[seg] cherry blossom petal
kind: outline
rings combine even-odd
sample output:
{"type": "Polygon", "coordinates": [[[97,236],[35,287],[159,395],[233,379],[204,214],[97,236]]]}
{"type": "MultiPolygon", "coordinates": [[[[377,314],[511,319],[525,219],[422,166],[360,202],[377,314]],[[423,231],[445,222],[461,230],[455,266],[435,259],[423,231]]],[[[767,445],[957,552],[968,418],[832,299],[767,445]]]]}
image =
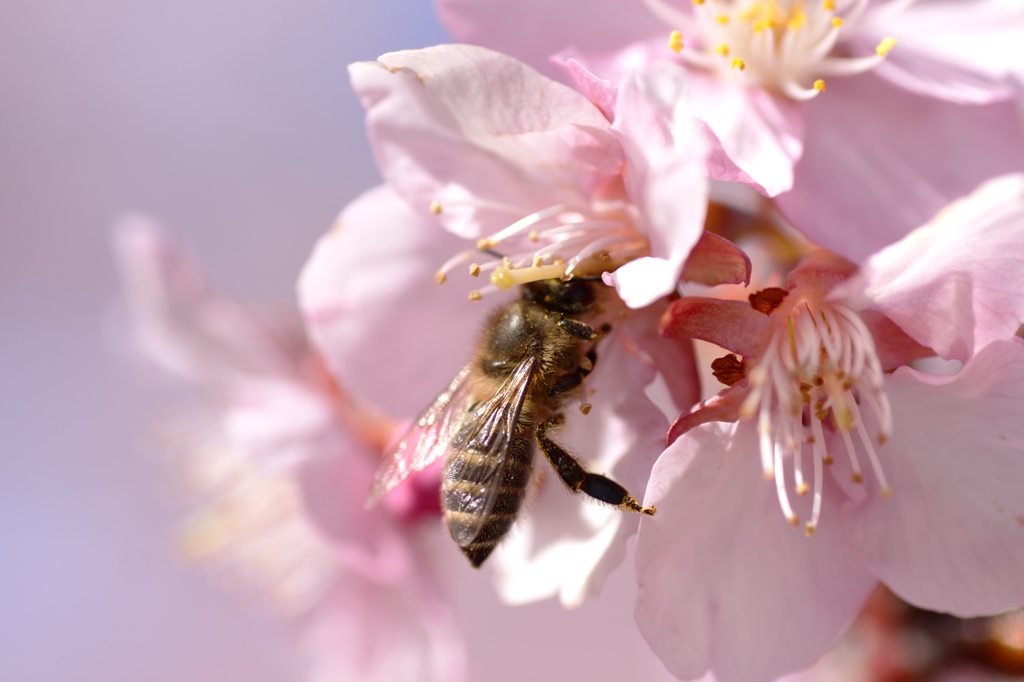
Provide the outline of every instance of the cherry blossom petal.
{"type": "Polygon", "coordinates": [[[433,281],[436,270],[451,256],[466,248],[466,243],[445,232],[435,220],[415,214],[390,188],[380,187],[363,194],[344,210],[335,228],[320,239],[299,280],[299,297],[311,338],[346,388],[389,414],[412,419],[439,393],[470,357],[478,329],[487,311],[486,304],[469,302],[466,293],[480,284],[466,272],[452,273],[451,282],[439,286],[433,281]],[[445,334],[429,333],[443,325],[445,334]]]}
{"type": "MultiPolygon", "coordinates": [[[[836,489],[825,490],[822,523],[812,538],[789,526],[779,511],[774,484],[764,481],[757,458],[757,438],[752,421],[735,425],[706,424],[687,433],[661,455],[653,471],[645,504],[658,506],[657,515],[643,519],[636,544],[636,562],[639,590],[635,615],[641,632],[672,673],[681,679],[694,679],[711,669],[720,682],[767,680],[811,663],[836,638],[874,588],[876,580],[860,566],[843,544],[835,501],[842,493],[836,489]]],[[[798,511],[807,511],[810,500],[798,498],[798,511]]]]}
{"type": "Polygon", "coordinates": [[[965,361],[979,349],[994,340],[1012,337],[1024,319],[1024,191],[1024,175],[1012,175],[988,182],[971,195],[942,211],[929,223],[869,259],[858,278],[839,288],[836,295],[848,298],[853,305],[873,308],[882,312],[913,338],[945,358],[965,361]]]}
{"type": "Polygon", "coordinates": [[[880,12],[879,21],[871,21],[870,13],[866,18],[868,22],[859,32],[870,36],[863,47],[872,53],[880,38],[891,35],[898,39],[898,45],[875,70],[878,75],[914,92],[966,104],[982,104],[1019,97],[1021,93],[1021,79],[1024,75],[1024,57],[1020,49],[1020,36],[1024,28],[1024,6],[1014,0],[970,0],[951,3],[919,0],[902,11],[894,13],[880,12]]]}
{"type": "Polygon", "coordinates": [[[750,284],[751,261],[745,253],[730,241],[713,233],[705,231],[693,247],[680,275],[682,281],[699,283],[709,287],[724,284],[750,284]]]}
{"type": "MultiPolygon", "coordinates": [[[[936,98],[963,105],[989,104],[1015,98],[1021,94],[1021,87],[1007,76],[997,77],[990,76],[965,66],[963,62],[944,59],[945,55],[930,54],[934,42],[916,47],[901,40],[898,45],[874,70],[875,74],[906,90],[922,96],[936,98]]],[[[878,36],[851,47],[853,54],[869,56],[875,53],[875,48],[883,36],[878,36]]]]}
{"type": "Polygon", "coordinates": [[[582,95],[545,77],[513,58],[482,48],[464,45],[446,45],[426,49],[385,54],[378,61],[352,64],[349,68],[352,85],[366,109],[368,130],[379,168],[389,184],[418,211],[426,212],[435,200],[445,209],[440,218],[447,228],[460,236],[474,238],[493,233],[524,216],[560,203],[574,205],[597,185],[620,173],[622,155],[601,112],[582,95]]]}
{"type": "Polygon", "coordinates": [[[397,585],[409,579],[410,575],[418,570],[419,557],[414,550],[407,528],[393,515],[381,508],[365,509],[364,503],[377,467],[379,454],[371,450],[336,422],[333,430],[320,432],[319,437],[306,440],[313,451],[299,471],[297,478],[301,487],[306,518],[333,550],[335,561],[347,571],[357,572],[378,583],[397,585]]]}
{"type": "Polygon", "coordinates": [[[339,578],[330,594],[322,602],[304,634],[305,644],[312,662],[307,678],[313,682],[335,682],[341,680],[358,680],[362,682],[461,682],[466,679],[464,643],[455,616],[424,579],[413,574],[404,585],[384,585],[357,573],[348,573],[339,578]]]}
{"type": "Polygon", "coordinates": [[[230,401],[225,407],[222,421],[224,433],[238,455],[265,469],[281,470],[320,455],[329,450],[334,441],[331,435],[337,428],[336,409],[322,393],[297,381],[269,379],[248,382],[232,393],[230,401]]]}
{"type": "Polygon", "coordinates": [[[626,322],[628,334],[630,352],[646,365],[655,367],[664,381],[676,412],[688,411],[700,400],[701,388],[693,343],[687,339],[668,339],[659,332],[660,319],[670,302],[666,301],[631,312],[626,322]]]}
{"type": "Polygon", "coordinates": [[[924,608],[949,612],[962,617],[992,614],[1024,604],[1024,446],[1024,341],[998,341],[982,349],[956,376],[923,375],[908,368],[898,370],[885,384],[896,425],[891,439],[881,448],[882,464],[894,493],[890,500],[871,495],[843,510],[847,538],[867,567],[902,598],[924,608]]]}
{"type": "Polygon", "coordinates": [[[576,59],[571,57],[560,59],[555,57],[554,62],[561,65],[577,90],[586,96],[599,109],[609,122],[613,122],[615,117],[615,104],[618,94],[618,87],[610,81],[598,77],[592,73],[576,59]]]}
{"type": "Polygon", "coordinates": [[[667,435],[666,440],[667,445],[671,445],[683,434],[698,426],[712,421],[733,422],[738,421],[740,408],[749,393],[749,389],[745,382],[725,389],[697,405],[689,412],[681,413],[673,422],[667,435]]]}
{"type": "Polygon", "coordinates": [[[769,316],[754,310],[749,302],[689,296],[674,301],[662,317],[661,334],[673,338],[692,338],[710,342],[746,357],[756,357],[766,342],[769,328],[769,316]]]}
{"type": "Polygon", "coordinates": [[[549,57],[570,45],[584,53],[604,53],[654,36],[669,35],[664,24],[641,6],[633,6],[621,0],[562,0],[556,3],[545,0],[523,0],[513,3],[496,0],[436,0],[435,5],[442,23],[458,42],[484,45],[514,56],[556,78],[562,75],[549,61],[549,57]]]}
{"type": "Polygon", "coordinates": [[[707,208],[706,145],[701,127],[690,116],[682,95],[688,80],[686,72],[677,65],[663,63],[624,79],[620,86],[613,129],[621,142],[626,156],[626,180],[628,193],[644,211],[646,222],[645,230],[651,249],[651,256],[631,261],[605,278],[606,283],[612,284],[629,307],[639,308],[675,291],[683,266],[693,247],[701,237],[707,208]]]}
{"type": "Polygon", "coordinates": [[[823,249],[819,249],[810,253],[799,261],[787,277],[785,289],[789,292],[799,288],[800,293],[807,291],[825,294],[857,273],[858,267],[842,257],[823,249]]]}
{"type": "MultiPolygon", "coordinates": [[[[598,592],[609,574],[623,562],[626,540],[635,533],[639,515],[596,503],[583,495],[569,493],[539,452],[535,466],[543,472],[543,487],[492,560],[498,571],[498,590],[509,603],[523,603],[557,595],[563,604],[572,608],[598,592]]],[[[669,426],[663,414],[645,394],[645,389],[654,379],[654,369],[631,354],[624,338],[630,331],[618,328],[599,346],[596,367],[585,383],[586,399],[593,406],[590,414],[582,415],[575,405],[565,405],[566,425],[552,435],[555,441],[580,456],[589,470],[612,477],[640,500],[651,466],[663,447],[662,435],[669,426]]]]}
{"type": "Polygon", "coordinates": [[[297,333],[288,333],[286,325],[271,325],[242,303],[214,291],[207,283],[193,255],[151,219],[137,215],[122,219],[114,235],[115,249],[138,346],[147,357],[167,369],[193,381],[225,390],[236,388],[242,383],[264,377],[289,377],[296,372],[302,353],[297,333]]]}
{"type": "Polygon", "coordinates": [[[908,93],[869,73],[830,81],[828,92],[807,104],[807,134],[804,154],[796,169],[795,189],[776,198],[777,205],[791,222],[814,242],[858,263],[922,225],[949,202],[966,195],[981,182],[996,175],[1024,168],[1024,137],[1015,103],[980,106],[961,106],[908,93]]]}
{"type": "Polygon", "coordinates": [[[692,107],[692,115],[706,123],[730,163],[709,164],[708,169],[713,179],[746,181],[770,198],[790,189],[793,183],[793,168],[803,153],[804,124],[802,106],[760,90],[703,74],[695,74],[688,98],[692,107]],[[731,168],[732,164],[743,173],[739,176],[731,168]]]}
{"type": "Polygon", "coordinates": [[[874,342],[876,351],[882,370],[887,371],[906,365],[917,359],[935,356],[935,351],[916,342],[885,315],[876,311],[865,310],[858,313],[868,329],[874,342]]]}

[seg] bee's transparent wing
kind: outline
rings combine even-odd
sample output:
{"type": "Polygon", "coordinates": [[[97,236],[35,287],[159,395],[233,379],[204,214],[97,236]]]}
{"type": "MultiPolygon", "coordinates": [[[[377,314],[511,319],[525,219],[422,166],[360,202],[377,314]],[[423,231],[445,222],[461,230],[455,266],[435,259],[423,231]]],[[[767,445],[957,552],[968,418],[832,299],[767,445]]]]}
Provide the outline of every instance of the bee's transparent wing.
{"type": "Polygon", "coordinates": [[[509,452],[513,442],[524,402],[529,390],[536,360],[531,357],[517,366],[515,370],[502,384],[493,396],[471,409],[452,438],[451,456],[461,456],[459,478],[474,485],[453,491],[445,502],[449,511],[466,513],[465,522],[450,527],[454,538],[460,546],[469,545],[487,520],[500,492],[509,452]]]}
{"type": "Polygon", "coordinates": [[[391,452],[383,461],[377,471],[365,505],[367,509],[375,505],[414,471],[419,471],[429,466],[449,448],[452,437],[466,413],[470,384],[469,379],[470,365],[462,369],[446,388],[403,434],[391,452]]]}

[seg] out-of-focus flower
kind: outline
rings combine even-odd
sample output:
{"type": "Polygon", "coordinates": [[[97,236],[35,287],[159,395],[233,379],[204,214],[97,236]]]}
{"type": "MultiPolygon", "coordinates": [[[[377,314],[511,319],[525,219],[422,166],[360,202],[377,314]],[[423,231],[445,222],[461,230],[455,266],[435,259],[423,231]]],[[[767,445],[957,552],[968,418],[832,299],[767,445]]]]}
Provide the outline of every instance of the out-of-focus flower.
{"type": "MultiPolygon", "coordinates": [[[[824,1],[758,0],[644,0],[650,14],[645,17],[637,1],[609,0],[599,3],[570,1],[509,4],[492,0],[437,0],[440,15],[454,36],[461,41],[492,46],[538,66],[557,52],[563,60],[571,57],[611,83],[659,59],[678,58],[695,76],[686,94],[693,115],[705,123],[717,148],[729,162],[708,167],[713,178],[741,181],[774,198],[789,220],[820,245],[857,262],[908,233],[945,205],[994,175],[1021,170],[1024,140],[1014,99],[1020,97],[1024,63],[1016,43],[1024,26],[1024,10],[1011,0],[978,0],[958,3],[851,0],[824,1]]],[[[570,72],[577,77],[580,67],[569,60],[570,72]]]]}
{"type": "Polygon", "coordinates": [[[990,182],[896,244],[872,256],[861,269],[828,252],[813,253],[791,273],[786,289],[769,289],[752,296],[750,303],[694,298],[676,300],[661,322],[667,335],[708,340],[734,352],[716,368],[727,389],[675,423],[672,443],[654,467],[645,504],[658,506],[659,514],[643,523],[637,543],[638,623],[649,643],[678,677],[692,679],[711,669],[721,681],[765,679],[807,665],[831,643],[880,580],[909,603],[962,616],[992,614],[1024,604],[1024,434],[1019,417],[1024,406],[1024,342],[1014,335],[1024,318],[1024,176],[1010,176],[990,182]],[[955,376],[924,375],[904,365],[913,358],[932,354],[964,363],[955,376]],[[808,539],[792,529],[804,517],[808,539]]]}
{"type": "Polygon", "coordinates": [[[147,358],[209,393],[205,414],[214,438],[187,456],[186,466],[210,500],[186,525],[182,538],[185,553],[211,561],[232,577],[267,590],[303,623],[304,641],[311,651],[309,680],[434,681],[463,680],[465,664],[461,633],[431,571],[422,536],[435,530],[436,524],[417,522],[425,514],[437,518],[436,496],[420,497],[411,485],[405,498],[368,513],[362,504],[381,450],[394,431],[391,423],[352,400],[332,380],[302,334],[298,316],[267,316],[210,289],[191,255],[147,219],[133,217],[116,233],[116,245],[138,346],[147,358]]]}
{"type": "MultiPolygon", "coordinates": [[[[411,417],[427,405],[473,355],[472,338],[488,312],[465,297],[504,299],[503,289],[533,280],[603,273],[630,307],[610,301],[613,330],[598,346],[599,363],[584,385],[590,414],[571,409],[557,439],[583,456],[591,468],[609,475],[639,494],[653,461],[662,448],[658,427],[665,417],[645,393],[660,370],[677,406],[691,406],[698,393],[690,347],[675,347],[657,334],[657,320],[681,276],[713,284],[747,280],[750,263],[731,243],[703,232],[706,194],[702,140],[674,91],[683,86],[684,71],[674,66],[628,78],[607,105],[615,123],[585,97],[510,58],[481,48],[445,46],[385,55],[377,62],[351,65],[352,84],[366,108],[371,141],[388,187],[369,192],[344,210],[336,228],[321,241],[303,275],[299,291],[311,336],[343,383],[390,414],[411,417]],[[470,277],[489,272],[493,284],[482,288],[470,277]],[[429,288],[434,274],[446,286],[429,288]]],[[[548,475],[528,510],[493,559],[504,598],[515,603],[559,594],[566,604],[579,604],[624,556],[626,538],[636,530],[636,517],[569,497],[548,475]]]]}

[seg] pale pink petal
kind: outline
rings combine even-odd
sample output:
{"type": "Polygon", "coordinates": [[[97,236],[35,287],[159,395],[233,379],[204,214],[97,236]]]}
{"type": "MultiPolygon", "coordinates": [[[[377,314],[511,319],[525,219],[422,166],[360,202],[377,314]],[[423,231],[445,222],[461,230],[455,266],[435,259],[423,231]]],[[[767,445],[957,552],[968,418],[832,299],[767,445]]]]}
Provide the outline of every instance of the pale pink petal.
{"type": "Polygon", "coordinates": [[[863,310],[859,314],[871,334],[882,370],[886,371],[906,365],[914,360],[934,356],[935,352],[915,341],[886,316],[879,312],[871,310],[863,310]]]}
{"type": "Polygon", "coordinates": [[[471,355],[477,333],[491,305],[500,300],[474,303],[467,300],[467,292],[483,284],[469,276],[468,269],[459,268],[445,285],[435,284],[434,274],[443,263],[468,245],[447,233],[431,218],[415,214],[390,188],[380,187],[364,194],[345,209],[336,227],[319,241],[299,280],[299,296],[310,336],[345,388],[390,414],[407,418],[415,417],[446,386],[471,355]]]}
{"type": "Polygon", "coordinates": [[[595,186],[620,173],[622,155],[602,113],[582,95],[543,76],[514,59],[486,49],[464,45],[445,45],[428,49],[385,54],[378,61],[352,64],[349,68],[352,85],[366,109],[369,135],[383,177],[416,211],[425,213],[435,200],[445,209],[440,218],[449,230],[469,239],[492,233],[528,214],[559,204],[578,204],[595,186]]]}
{"type": "Polygon", "coordinates": [[[785,288],[788,291],[799,290],[798,294],[809,291],[824,295],[857,273],[858,267],[843,257],[826,250],[821,249],[812,252],[800,260],[787,277],[785,288]]]}
{"type": "Polygon", "coordinates": [[[966,617],[996,613],[1024,604],[1024,454],[1024,341],[1017,340],[993,343],[980,351],[956,377],[924,375],[905,367],[886,380],[886,390],[893,409],[894,427],[892,438],[878,450],[893,493],[891,500],[870,495],[845,509],[844,518],[848,540],[871,571],[902,598],[921,607],[966,617]]]}
{"type": "MultiPolygon", "coordinates": [[[[949,55],[932,54],[930,48],[937,46],[935,41],[916,46],[901,39],[896,48],[872,71],[877,75],[904,89],[919,95],[937,98],[964,105],[988,104],[1020,97],[1022,87],[1007,76],[995,77],[964,66],[963,62],[948,60],[949,55]]],[[[853,54],[868,55],[873,54],[881,36],[852,48],[853,54]]]]}
{"type": "Polygon", "coordinates": [[[793,183],[793,167],[802,155],[804,132],[803,113],[800,105],[757,89],[703,74],[694,74],[691,91],[686,95],[692,107],[692,115],[706,123],[729,161],[719,159],[707,167],[713,179],[747,182],[768,196],[773,197],[790,189],[793,183]],[[732,164],[742,173],[737,173],[731,168],[732,164]]]}
{"type": "Polygon", "coordinates": [[[724,389],[715,395],[695,406],[691,411],[680,413],[672,424],[666,438],[666,444],[670,445],[686,432],[698,426],[712,421],[733,422],[737,421],[739,417],[739,411],[749,392],[748,386],[745,382],[724,389]]]}
{"type": "Polygon", "coordinates": [[[933,349],[941,357],[965,361],[979,349],[994,340],[1012,337],[1024,320],[1024,204],[1024,175],[1012,175],[988,182],[967,198],[955,203],[937,215],[934,220],[869,259],[858,277],[835,292],[855,306],[878,309],[918,342],[933,349]]]}
{"type": "Polygon", "coordinates": [[[656,368],[664,381],[676,412],[688,411],[700,400],[701,390],[693,345],[689,339],[672,339],[664,337],[659,331],[660,319],[670,303],[666,300],[636,311],[631,312],[626,324],[632,352],[645,364],[656,368]]]}
{"type": "Polygon", "coordinates": [[[606,53],[653,36],[664,36],[663,42],[667,42],[668,30],[661,21],[638,4],[634,5],[624,0],[564,0],[557,2],[546,0],[523,0],[513,3],[497,0],[437,0],[435,4],[442,23],[457,41],[487,46],[516,57],[554,77],[562,75],[547,59],[570,45],[585,53],[606,53]]]}
{"type": "Polygon", "coordinates": [[[707,205],[706,146],[702,129],[690,116],[682,95],[688,80],[686,72],[677,65],[663,63],[624,79],[620,86],[613,129],[622,144],[626,157],[625,179],[628,193],[642,209],[646,220],[644,230],[650,244],[651,256],[634,260],[605,278],[606,283],[612,284],[629,307],[639,308],[675,291],[686,259],[702,234],[707,205]]]}
{"type": "Polygon", "coordinates": [[[334,432],[338,429],[336,407],[319,391],[298,381],[269,378],[247,382],[233,390],[222,416],[223,431],[236,453],[264,469],[282,469],[330,451],[334,444],[334,432]]]}
{"type": "Polygon", "coordinates": [[[283,320],[275,326],[240,302],[218,293],[209,286],[192,253],[152,220],[142,216],[130,216],[121,221],[114,234],[114,246],[138,346],[151,361],[192,381],[223,390],[230,390],[243,382],[265,377],[287,378],[295,374],[304,351],[297,325],[290,326],[283,320]]]}
{"type": "Polygon", "coordinates": [[[310,667],[306,678],[312,682],[461,682],[466,679],[466,656],[462,636],[455,617],[426,576],[411,574],[407,583],[398,585],[383,585],[359,573],[348,573],[339,578],[331,591],[319,606],[304,634],[306,648],[310,655],[310,667]]]}
{"type": "Polygon", "coordinates": [[[769,326],[769,316],[753,309],[749,302],[689,296],[674,301],[662,317],[660,329],[662,334],[671,338],[692,338],[710,342],[746,357],[756,357],[767,340],[766,336],[769,326]]]}
{"type": "Polygon", "coordinates": [[[898,39],[897,46],[875,70],[877,74],[901,86],[924,95],[943,98],[957,102],[978,104],[1019,97],[1021,93],[1021,79],[1024,74],[1024,55],[1020,48],[1020,37],[1024,28],[1024,6],[1014,0],[961,0],[957,2],[937,2],[933,0],[920,0],[899,13],[882,12],[879,21],[867,23],[859,32],[871,37],[865,46],[872,50],[882,36],[892,36],[898,39]]]}
{"type": "MultiPolygon", "coordinates": [[[[833,642],[873,589],[877,581],[862,568],[842,543],[836,500],[842,493],[832,485],[825,492],[821,526],[812,538],[805,537],[801,529],[790,527],[779,509],[774,484],[763,479],[757,455],[757,438],[753,422],[735,424],[706,424],[687,433],[664,452],[653,470],[645,504],[658,506],[657,515],[643,519],[636,544],[636,566],[639,589],[635,615],[641,633],[673,674],[682,679],[695,679],[710,669],[720,682],[752,682],[763,681],[810,664],[833,642]]],[[[808,518],[810,499],[798,498],[796,511],[808,518]]]]}
{"type": "MultiPolygon", "coordinates": [[[[626,540],[635,533],[639,515],[599,504],[582,495],[570,493],[557,477],[540,452],[534,465],[544,472],[543,484],[532,504],[491,560],[498,569],[498,590],[509,603],[523,603],[557,595],[565,606],[576,606],[599,592],[607,576],[623,562],[626,540]]],[[[566,425],[553,434],[553,439],[580,457],[589,470],[610,476],[640,500],[652,463],[663,448],[662,436],[669,425],[663,414],[643,392],[653,379],[655,370],[630,353],[629,330],[623,325],[599,345],[596,367],[585,383],[586,401],[594,405],[589,414],[583,415],[575,404],[565,405],[566,425]]]]}
{"type": "Polygon", "coordinates": [[[609,122],[615,121],[615,104],[618,92],[617,86],[610,81],[598,77],[581,64],[577,59],[569,57],[564,59],[555,58],[555,63],[561,65],[577,90],[587,97],[599,109],[609,122]]]}
{"type": "Polygon", "coordinates": [[[711,286],[723,284],[750,284],[751,261],[745,253],[730,241],[713,233],[704,231],[692,249],[680,275],[681,280],[711,286]]]}
{"type": "Polygon", "coordinates": [[[869,255],[898,240],[928,220],[949,202],[965,195],[989,177],[1024,168],[1024,137],[1015,103],[980,106],[963,106],[913,95],[869,73],[851,78],[836,78],[829,82],[828,91],[807,104],[807,134],[804,155],[797,167],[793,190],[776,198],[777,204],[789,220],[814,242],[859,264],[869,255]]]}

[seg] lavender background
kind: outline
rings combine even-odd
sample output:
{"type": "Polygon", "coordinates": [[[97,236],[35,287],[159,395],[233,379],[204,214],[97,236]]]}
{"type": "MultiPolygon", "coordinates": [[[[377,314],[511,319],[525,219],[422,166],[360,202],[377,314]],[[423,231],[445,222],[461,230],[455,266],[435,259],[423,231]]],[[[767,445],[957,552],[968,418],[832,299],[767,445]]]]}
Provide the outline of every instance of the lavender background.
{"type": "MultiPolygon", "coordinates": [[[[286,627],[258,600],[221,591],[200,571],[177,560],[170,531],[188,505],[151,438],[151,427],[166,407],[166,396],[145,384],[117,348],[117,283],[109,246],[109,226],[127,209],[149,212],[188,237],[221,287],[242,297],[292,301],[295,278],[314,241],[345,203],[378,180],[362,130],[360,107],[348,88],[344,64],[394,50],[446,42],[426,0],[0,0],[0,435],[0,679],[22,682],[284,681],[301,679],[301,665],[286,627]]],[[[661,669],[632,626],[629,570],[614,577],[606,599],[568,614],[551,602],[517,609],[500,608],[483,575],[473,575],[458,595],[469,633],[474,675],[479,680],[652,678],[661,669]],[[582,662],[566,650],[592,652],[582,662]]]]}

